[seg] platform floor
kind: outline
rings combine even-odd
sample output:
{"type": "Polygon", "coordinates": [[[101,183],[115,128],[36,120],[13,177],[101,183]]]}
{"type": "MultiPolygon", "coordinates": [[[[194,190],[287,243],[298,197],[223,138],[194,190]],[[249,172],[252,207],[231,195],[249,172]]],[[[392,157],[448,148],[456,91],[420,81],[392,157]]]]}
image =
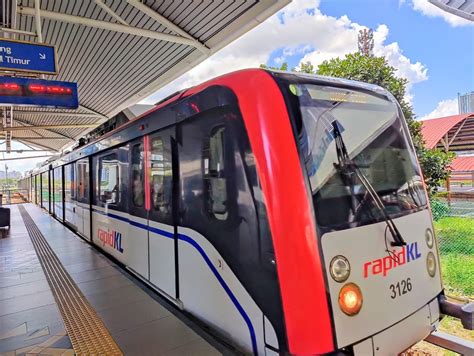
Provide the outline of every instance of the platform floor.
{"type": "MultiPolygon", "coordinates": [[[[109,333],[125,355],[212,355],[227,354],[223,345],[213,338],[189,319],[139,281],[38,207],[32,204],[23,204],[64,268],[103,322],[109,333]]],[[[17,205],[11,205],[11,229],[0,241],[0,355],[74,355],[74,351],[63,320],[17,205]]]]}

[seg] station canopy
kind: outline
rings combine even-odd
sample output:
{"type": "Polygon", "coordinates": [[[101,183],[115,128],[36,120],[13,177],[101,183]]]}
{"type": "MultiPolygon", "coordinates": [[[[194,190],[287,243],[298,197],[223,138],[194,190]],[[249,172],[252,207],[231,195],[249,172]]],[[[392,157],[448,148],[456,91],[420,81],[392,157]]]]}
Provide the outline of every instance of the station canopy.
{"type": "Polygon", "coordinates": [[[471,21],[474,21],[474,0],[427,0],[431,3],[441,9],[450,13],[471,21]]]}
{"type": "Polygon", "coordinates": [[[447,152],[449,151],[453,152],[474,151],[474,113],[468,113],[427,120],[422,121],[422,129],[421,131],[427,148],[431,149],[436,148],[441,149],[447,152]]]}
{"type": "MultiPolygon", "coordinates": [[[[289,2],[274,0],[252,1],[239,0],[227,1],[121,0],[80,0],[74,1],[52,0],[2,0],[3,4],[0,15],[2,37],[33,42],[41,42],[56,46],[58,69],[58,75],[45,75],[44,79],[78,82],[79,106],[78,110],[68,110],[19,106],[13,106],[11,128],[0,130],[6,139],[19,141],[38,149],[60,151],[73,144],[76,140],[128,107],[142,100],[187,71],[279,10],[289,2]]],[[[3,106],[4,116],[7,109],[3,106]]],[[[0,75],[12,75],[4,72],[0,75]]]]}

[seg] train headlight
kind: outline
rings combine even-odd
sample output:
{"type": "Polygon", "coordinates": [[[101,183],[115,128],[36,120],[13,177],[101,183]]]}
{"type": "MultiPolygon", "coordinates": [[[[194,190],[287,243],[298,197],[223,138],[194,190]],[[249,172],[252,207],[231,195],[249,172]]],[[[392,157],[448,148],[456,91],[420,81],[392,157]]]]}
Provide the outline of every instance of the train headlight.
{"type": "Polygon", "coordinates": [[[331,261],[330,266],[330,272],[331,276],[335,281],[340,283],[346,281],[348,278],[350,274],[350,266],[349,261],[343,256],[339,255],[334,257],[331,261]]]}
{"type": "Polygon", "coordinates": [[[428,228],[425,233],[425,238],[427,245],[430,249],[434,246],[434,238],[432,230],[428,228]]]}
{"type": "Polygon", "coordinates": [[[427,256],[426,260],[426,264],[428,273],[431,277],[434,277],[436,274],[436,259],[434,253],[430,251],[427,256]]]}
{"type": "Polygon", "coordinates": [[[360,310],[362,306],[363,299],[362,294],[360,288],[356,284],[352,283],[348,283],[341,288],[339,295],[339,304],[340,308],[345,314],[349,316],[353,316],[357,314],[360,310]]]}

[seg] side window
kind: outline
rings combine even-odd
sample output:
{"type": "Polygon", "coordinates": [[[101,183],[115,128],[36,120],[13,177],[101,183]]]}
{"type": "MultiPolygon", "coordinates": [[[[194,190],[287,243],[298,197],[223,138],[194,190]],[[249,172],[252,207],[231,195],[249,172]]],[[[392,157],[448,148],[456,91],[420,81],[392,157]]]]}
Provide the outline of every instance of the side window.
{"type": "Polygon", "coordinates": [[[120,197],[120,186],[119,163],[117,159],[117,155],[113,153],[99,158],[99,185],[98,183],[99,191],[99,200],[104,203],[113,204],[118,204],[120,197]]]}
{"type": "Polygon", "coordinates": [[[226,220],[228,216],[227,199],[227,188],[225,174],[224,158],[225,140],[225,127],[221,126],[213,129],[209,138],[205,139],[203,153],[204,180],[207,208],[210,214],[219,220],[226,220]]]}
{"type": "Polygon", "coordinates": [[[151,178],[150,182],[152,206],[155,211],[164,214],[170,214],[172,206],[172,170],[171,153],[169,149],[165,149],[164,143],[161,137],[155,137],[151,139],[151,156],[150,160],[151,166],[151,178]]]}
{"type": "Polygon", "coordinates": [[[131,152],[132,176],[132,202],[134,206],[139,207],[143,207],[144,203],[145,196],[144,185],[144,157],[143,146],[141,143],[133,145],[131,152]]]}

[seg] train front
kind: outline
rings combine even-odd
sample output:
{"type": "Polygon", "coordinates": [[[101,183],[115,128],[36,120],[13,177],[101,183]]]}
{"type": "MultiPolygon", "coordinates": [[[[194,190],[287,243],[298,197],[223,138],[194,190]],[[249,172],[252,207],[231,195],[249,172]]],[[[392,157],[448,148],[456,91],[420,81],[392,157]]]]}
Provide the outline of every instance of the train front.
{"type": "Polygon", "coordinates": [[[311,76],[275,74],[288,104],[297,142],[312,198],[318,237],[324,263],[336,348],[351,351],[355,354],[398,354],[431,333],[440,320],[440,303],[443,288],[440,274],[438,249],[426,192],[408,129],[398,104],[390,94],[378,87],[340,80],[311,76]]]}

